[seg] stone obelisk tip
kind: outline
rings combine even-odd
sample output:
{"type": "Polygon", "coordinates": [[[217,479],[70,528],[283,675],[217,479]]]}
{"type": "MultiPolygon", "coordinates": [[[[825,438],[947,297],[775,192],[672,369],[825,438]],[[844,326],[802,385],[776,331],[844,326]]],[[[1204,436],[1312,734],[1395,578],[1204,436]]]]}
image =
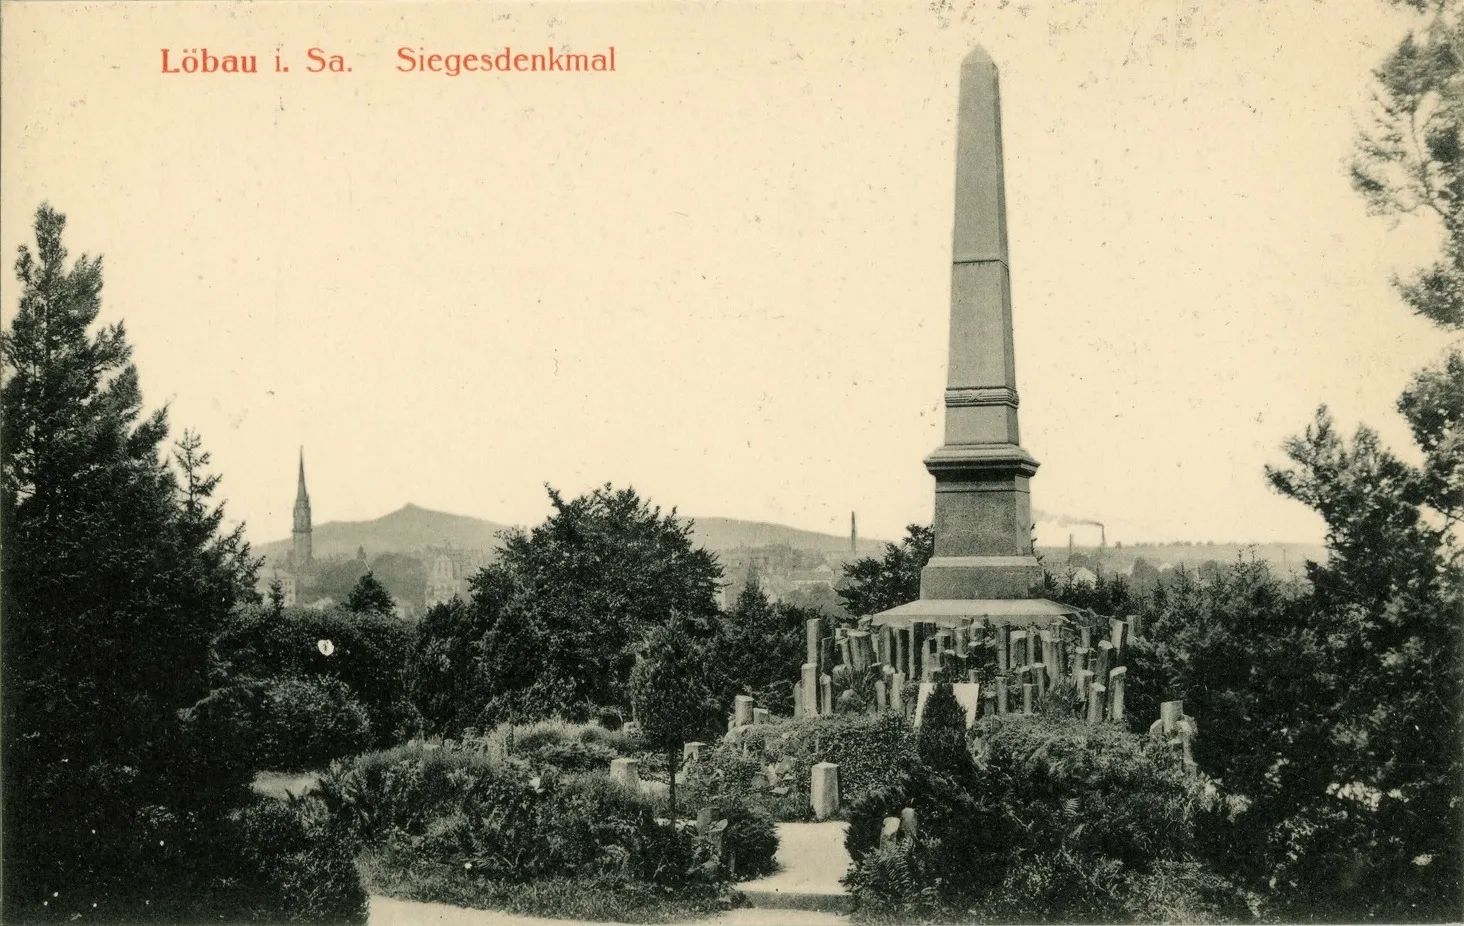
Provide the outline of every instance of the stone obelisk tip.
{"type": "Polygon", "coordinates": [[[994,69],[995,65],[993,59],[981,45],[974,45],[962,60],[962,69],[963,75],[971,70],[973,66],[977,66],[994,69]]]}
{"type": "Polygon", "coordinates": [[[953,253],[955,262],[990,260],[1007,261],[1007,243],[998,69],[984,49],[977,45],[962,60],[959,100],[953,253]]]}

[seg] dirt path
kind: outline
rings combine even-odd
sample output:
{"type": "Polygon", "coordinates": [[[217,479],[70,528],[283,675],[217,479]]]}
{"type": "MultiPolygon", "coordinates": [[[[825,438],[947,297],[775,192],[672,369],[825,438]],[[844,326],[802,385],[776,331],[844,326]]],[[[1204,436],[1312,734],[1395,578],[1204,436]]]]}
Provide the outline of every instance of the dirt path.
{"type": "MultiPolygon", "coordinates": [[[[562,926],[579,922],[511,914],[495,911],[464,908],[442,904],[407,901],[378,896],[371,896],[369,926],[562,926]]],[[[743,908],[729,911],[714,918],[695,921],[684,926],[840,926],[848,923],[848,917],[835,914],[800,910],[743,908]]],[[[623,924],[597,923],[592,926],[623,926],[623,924]]]]}

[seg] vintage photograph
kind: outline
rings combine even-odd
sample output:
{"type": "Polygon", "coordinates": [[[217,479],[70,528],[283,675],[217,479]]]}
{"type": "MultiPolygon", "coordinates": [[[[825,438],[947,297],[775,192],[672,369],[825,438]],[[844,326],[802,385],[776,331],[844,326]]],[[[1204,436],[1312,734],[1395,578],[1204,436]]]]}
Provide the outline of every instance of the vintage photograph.
{"type": "Polygon", "coordinates": [[[1464,127],[1464,0],[739,2],[47,2],[0,3],[0,431],[0,920],[11,923],[537,926],[604,924],[1403,923],[1464,921],[1464,127]]]}

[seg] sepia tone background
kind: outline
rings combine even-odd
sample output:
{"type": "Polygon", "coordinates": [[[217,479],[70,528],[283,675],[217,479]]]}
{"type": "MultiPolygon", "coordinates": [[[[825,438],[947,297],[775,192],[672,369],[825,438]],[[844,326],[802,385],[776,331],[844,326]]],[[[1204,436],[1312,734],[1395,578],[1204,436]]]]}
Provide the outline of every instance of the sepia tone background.
{"type": "MultiPolygon", "coordinates": [[[[1428,234],[1367,215],[1344,170],[1375,65],[1404,27],[1385,5],[1079,2],[881,5],[79,4],[5,3],[0,31],[0,249],[13,256],[43,199],[68,215],[71,248],[106,254],[104,320],[125,319],[149,406],[168,403],[174,428],[201,431],[234,515],[257,543],[288,534],[298,445],[305,445],[316,522],[373,518],[407,502],[506,522],[535,523],[546,513],[545,481],[572,494],[610,480],[688,513],[765,520],[838,533],[857,509],[862,533],[892,539],[931,514],[932,484],[919,459],[939,443],[945,375],[957,66],[970,44],[984,43],[1001,69],[1022,442],[1043,465],[1032,485],[1043,543],[1066,539],[1056,515],[1104,521],[1110,540],[1319,541],[1320,519],[1267,490],[1261,469],[1326,401],[1346,428],[1369,422],[1396,448],[1410,444],[1392,403],[1412,371],[1439,352],[1445,337],[1407,314],[1386,280],[1433,252],[1428,234]],[[617,48],[614,74],[398,74],[399,45],[446,53],[617,48]],[[259,55],[258,76],[160,75],[162,48],[259,55]],[[305,74],[310,46],[346,57],[351,74],[305,74]],[[270,73],[277,47],[292,73],[270,73]]],[[[0,285],[0,313],[13,313],[19,289],[8,271],[0,285]]]]}

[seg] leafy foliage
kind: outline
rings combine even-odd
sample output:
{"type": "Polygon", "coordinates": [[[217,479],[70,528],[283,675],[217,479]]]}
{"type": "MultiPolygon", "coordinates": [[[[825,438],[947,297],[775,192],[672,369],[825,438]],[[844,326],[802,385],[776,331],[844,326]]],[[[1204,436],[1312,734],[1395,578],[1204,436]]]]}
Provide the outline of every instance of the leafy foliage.
{"type": "Polygon", "coordinates": [[[770,600],[754,579],[742,589],[732,610],[720,616],[705,651],[705,659],[713,674],[712,681],[719,705],[730,705],[737,694],[752,695],[759,704],[780,713],[792,714],[792,682],[799,677],[805,655],[806,621],[821,618],[818,613],[770,600]]]}
{"type": "Polygon", "coordinates": [[[703,760],[689,769],[688,788],[695,803],[715,803],[732,799],[745,800],[783,820],[802,820],[811,817],[809,768],[825,760],[839,765],[841,803],[846,805],[916,764],[915,735],[903,716],[887,713],[878,715],[852,714],[785,720],[742,728],[738,742],[721,741],[705,751],[703,760]],[[767,780],[770,766],[777,775],[777,783],[767,780]],[[782,795],[771,791],[774,787],[787,789],[782,795]]]}
{"type": "Polygon", "coordinates": [[[613,875],[635,881],[674,886],[695,880],[703,857],[689,836],[655,822],[652,801],[597,775],[559,775],[453,744],[431,749],[414,744],[336,764],[324,778],[318,791],[347,829],[368,848],[383,851],[399,865],[424,860],[453,867],[486,881],[519,882],[574,875],[613,875]]]}
{"type": "MultiPolygon", "coordinates": [[[[427,729],[444,736],[460,737],[466,729],[480,725],[480,714],[490,695],[490,683],[478,658],[483,638],[498,610],[491,602],[502,598],[507,592],[497,592],[486,582],[479,586],[472,605],[457,597],[429,608],[419,625],[417,637],[409,660],[411,697],[422,716],[427,729]]],[[[494,578],[505,579],[500,573],[494,578]]]]}
{"type": "Polygon", "coordinates": [[[1385,215],[1424,214],[1436,221],[1444,233],[1443,257],[1408,280],[1394,280],[1409,308],[1445,328],[1464,329],[1464,141],[1464,31],[1464,7],[1456,0],[1409,0],[1408,4],[1426,18],[1399,43],[1375,73],[1374,109],[1371,124],[1359,136],[1357,154],[1351,169],[1353,185],[1374,212],[1385,215]]]}
{"type": "Polygon", "coordinates": [[[667,757],[671,820],[676,820],[675,775],[684,743],[696,739],[714,729],[719,712],[707,683],[707,671],[701,654],[690,638],[690,628],[684,619],[674,618],[671,624],[652,631],[646,642],[643,653],[632,672],[630,682],[631,702],[645,741],[654,748],[660,748],[667,757]]]}
{"type": "Polygon", "coordinates": [[[260,768],[290,771],[320,768],[335,759],[358,753],[369,746],[372,740],[371,722],[366,711],[341,679],[326,676],[308,679],[286,677],[273,681],[266,689],[261,724],[247,732],[256,735],[257,763],[260,768]]]}
{"type": "Polygon", "coordinates": [[[358,579],[349,596],[346,603],[347,610],[359,614],[391,615],[395,607],[395,603],[386,589],[370,570],[369,570],[358,579]]]}
{"type": "Polygon", "coordinates": [[[1201,783],[1186,775],[1168,745],[1106,725],[1093,726],[1063,718],[1009,716],[981,720],[973,732],[982,763],[952,777],[923,764],[860,800],[852,810],[847,844],[856,865],[847,881],[860,899],[878,908],[978,908],[997,921],[1124,921],[1161,918],[1177,909],[1200,920],[1245,917],[1244,898],[1201,862],[1197,852],[1215,800],[1206,797],[1201,783]],[[908,807],[914,810],[919,834],[900,833],[897,847],[879,847],[880,823],[908,807]],[[1184,904],[1188,889],[1207,885],[1208,894],[1184,904]]]}
{"type": "Polygon", "coordinates": [[[268,692],[261,729],[273,732],[262,741],[262,759],[279,768],[307,767],[305,757],[328,759],[346,756],[366,747],[379,748],[401,742],[419,731],[422,721],[409,697],[408,660],[414,644],[414,630],[394,617],[372,612],[354,613],[337,608],[322,610],[287,607],[278,616],[253,608],[238,614],[216,641],[217,671],[239,692],[263,685],[268,692]],[[364,711],[365,727],[356,723],[356,711],[364,711]],[[309,713],[321,710],[318,723],[310,723],[309,713]]]}
{"type": "Polygon", "coordinates": [[[919,599],[920,573],[934,554],[934,531],[932,526],[912,524],[907,527],[907,536],[898,544],[886,543],[884,556],[879,559],[864,557],[844,567],[845,585],[838,592],[848,612],[856,616],[871,615],[919,599]]]}
{"type": "Polygon", "coordinates": [[[279,801],[261,798],[244,808],[234,826],[240,867],[234,872],[234,888],[242,897],[234,906],[243,909],[245,920],[272,923],[284,921],[329,924],[358,924],[367,922],[368,900],[355,867],[351,842],[344,840],[319,798],[310,797],[279,801]]]}
{"type": "Polygon", "coordinates": [[[1464,597],[1457,552],[1445,528],[1423,516],[1432,476],[1407,465],[1382,448],[1373,432],[1360,428],[1350,445],[1337,435],[1324,409],[1303,437],[1287,444],[1295,468],[1269,472],[1278,490],[1311,506],[1326,520],[1329,562],[1307,565],[1313,592],[1312,619],[1326,654],[1321,680],[1335,679],[1335,690],[1319,692],[1319,716],[1328,718],[1319,753],[1327,758],[1275,835],[1278,876],[1292,902],[1311,908],[1409,919],[1454,913],[1464,892],[1460,874],[1464,810],[1458,794],[1464,771],[1460,708],[1464,703],[1464,653],[1458,632],[1464,597]],[[1384,878],[1390,890],[1380,897],[1374,886],[1384,878]]]}
{"type": "MultiPolygon", "coordinates": [[[[720,570],[710,553],[693,545],[689,524],[642,501],[633,489],[617,490],[608,485],[567,502],[552,488],[548,490],[555,512],[533,531],[507,533],[499,558],[472,579],[473,596],[466,612],[441,612],[424,626],[419,663],[433,666],[436,689],[424,693],[438,706],[457,698],[477,709],[471,725],[482,726],[554,717],[584,720],[601,707],[628,707],[628,681],[640,645],[650,630],[665,625],[672,613],[681,615],[693,636],[705,639],[717,614],[715,599],[720,570]]],[[[463,708],[448,710],[435,706],[430,711],[445,729],[468,724],[463,708]]]]}
{"type": "Polygon", "coordinates": [[[936,684],[925,703],[917,736],[917,752],[922,763],[936,772],[963,781],[969,779],[974,770],[974,764],[966,740],[966,724],[965,711],[956,700],[951,683],[936,684]]]}
{"type": "Polygon", "coordinates": [[[744,880],[768,874],[776,869],[775,857],[779,844],[775,821],[771,815],[743,801],[733,801],[722,805],[721,810],[727,825],[723,835],[722,862],[729,875],[744,880]]]}

